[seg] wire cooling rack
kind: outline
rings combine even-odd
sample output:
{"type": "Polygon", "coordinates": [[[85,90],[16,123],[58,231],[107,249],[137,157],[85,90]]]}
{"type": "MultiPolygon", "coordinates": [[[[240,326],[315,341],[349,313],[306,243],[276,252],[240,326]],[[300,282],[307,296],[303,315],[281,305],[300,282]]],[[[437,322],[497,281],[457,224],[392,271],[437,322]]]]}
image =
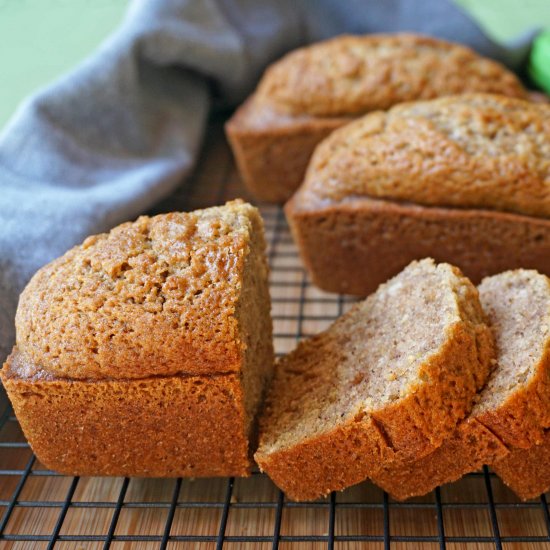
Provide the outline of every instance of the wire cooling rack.
{"type": "MultiPolygon", "coordinates": [[[[216,549],[339,549],[344,550],[367,549],[550,549],[550,518],[546,496],[523,504],[488,470],[469,475],[426,496],[401,503],[395,502],[379,489],[367,482],[313,503],[288,502],[266,476],[257,473],[246,479],[221,479],[173,480],[66,477],[47,470],[37,461],[25,440],[3,393],[0,403],[0,550],[77,550],[122,549],[141,550],[186,548],[199,550],[216,549]]],[[[270,205],[261,207],[268,238],[276,352],[282,355],[294,347],[297,340],[324,329],[354,301],[350,298],[321,292],[311,284],[302,267],[281,209],[270,205]]],[[[220,203],[239,196],[249,199],[238,178],[218,120],[214,121],[208,134],[205,149],[194,176],[180,190],[157,206],[152,213],[174,210],[188,210],[220,203]]]]}

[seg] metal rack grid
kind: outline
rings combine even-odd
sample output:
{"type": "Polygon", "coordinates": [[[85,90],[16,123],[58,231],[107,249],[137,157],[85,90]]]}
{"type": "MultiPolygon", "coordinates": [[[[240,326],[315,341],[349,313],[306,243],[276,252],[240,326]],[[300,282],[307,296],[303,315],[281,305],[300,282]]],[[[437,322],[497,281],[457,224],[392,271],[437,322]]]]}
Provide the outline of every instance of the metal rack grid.
{"type": "MultiPolygon", "coordinates": [[[[214,549],[340,549],[353,550],[362,548],[537,549],[550,548],[550,516],[546,496],[523,504],[487,469],[467,476],[458,482],[438,489],[425,497],[400,503],[367,482],[313,503],[291,503],[265,476],[257,473],[247,479],[167,480],[105,478],[71,478],[47,470],[36,460],[23,436],[3,392],[0,403],[0,550],[50,549],[63,550],[195,548],[199,550],[214,549]]],[[[270,205],[261,207],[268,239],[276,352],[281,355],[293,348],[297,340],[324,329],[353,302],[351,298],[324,293],[312,286],[302,267],[281,209],[270,205]]],[[[238,179],[218,121],[214,121],[208,134],[205,150],[195,174],[180,190],[157,206],[152,213],[209,206],[239,196],[248,198],[238,179]]]]}

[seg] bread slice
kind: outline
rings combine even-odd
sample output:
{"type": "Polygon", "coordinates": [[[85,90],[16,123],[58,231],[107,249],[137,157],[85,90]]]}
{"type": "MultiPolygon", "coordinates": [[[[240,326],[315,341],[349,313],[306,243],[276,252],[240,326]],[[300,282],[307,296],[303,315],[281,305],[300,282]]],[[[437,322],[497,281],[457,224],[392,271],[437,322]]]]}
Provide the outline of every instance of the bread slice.
{"type": "Polygon", "coordinates": [[[248,475],[251,467],[251,452],[255,444],[255,416],[272,371],[273,357],[269,294],[263,223],[257,209],[238,200],[222,206],[189,213],[171,213],[124,224],[106,234],[93,236],[37,272],[21,295],[16,320],[17,344],[0,375],[24,432],[38,458],[47,467],[70,475],[179,476],[248,475]]]}
{"type": "Polygon", "coordinates": [[[372,113],[334,132],[316,148],[304,183],[284,209],[304,262],[316,284],[325,290],[364,295],[416,258],[428,256],[457,265],[477,284],[485,276],[516,268],[532,268],[550,274],[550,196],[547,183],[550,173],[550,106],[495,95],[471,94],[396,106],[387,112],[372,113]]]}
{"type": "Polygon", "coordinates": [[[260,423],[260,444],[255,456],[257,463],[291,499],[309,500],[364,480],[377,465],[400,458],[423,456],[441,444],[468,412],[475,394],[486,381],[493,351],[491,334],[485,323],[476,288],[454,267],[427,259],[412,264],[339,319],[326,331],[302,343],[279,362],[260,423]]]}
{"type": "Polygon", "coordinates": [[[245,184],[258,199],[281,203],[289,198],[303,180],[307,165],[316,145],[333,130],[368,112],[389,108],[401,102],[469,92],[491,92],[513,97],[528,98],[527,93],[515,75],[496,62],[480,56],[466,47],[430,37],[406,33],[341,36],[293,51],[267,69],[255,92],[237,111],[225,128],[245,184]]]}
{"type": "MultiPolygon", "coordinates": [[[[484,464],[502,463],[501,472],[512,461],[517,465],[519,460],[506,458],[510,449],[522,448],[522,452],[513,450],[512,456],[523,456],[532,452],[523,450],[546,440],[545,429],[550,427],[550,279],[534,271],[516,270],[497,275],[484,280],[479,287],[480,300],[489,320],[496,343],[496,365],[469,416],[447,440],[434,452],[419,460],[386,466],[371,475],[371,480],[399,500],[424,494],[441,484],[456,480],[466,473],[477,470],[484,464]]],[[[520,468],[515,475],[521,477],[520,468]]]]}

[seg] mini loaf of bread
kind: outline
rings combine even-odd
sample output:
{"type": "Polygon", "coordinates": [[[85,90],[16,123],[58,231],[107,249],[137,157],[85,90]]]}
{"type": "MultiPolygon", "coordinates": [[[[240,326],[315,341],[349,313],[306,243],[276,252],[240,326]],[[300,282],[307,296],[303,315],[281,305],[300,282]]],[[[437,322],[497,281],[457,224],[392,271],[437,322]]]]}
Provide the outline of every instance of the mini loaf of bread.
{"type": "Polygon", "coordinates": [[[278,363],[260,423],[260,442],[255,458],[259,465],[291,499],[309,500],[362,481],[381,464],[400,459],[425,456],[453,432],[457,424],[469,411],[474,397],[487,378],[493,353],[492,335],[485,323],[476,288],[455,267],[425,260],[414,263],[340,318],[326,331],[302,343],[278,363]]]}
{"type": "MultiPolygon", "coordinates": [[[[539,449],[539,444],[547,440],[546,429],[550,427],[550,279],[534,271],[517,269],[485,279],[479,287],[480,299],[494,335],[496,347],[496,363],[489,379],[467,419],[460,423],[457,431],[432,453],[418,460],[386,466],[371,475],[371,480],[399,500],[425,494],[441,484],[452,481],[487,464],[502,463],[501,472],[513,488],[524,479],[531,483],[533,478],[515,467],[523,461],[519,457],[526,456],[525,464],[534,463],[529,457],[533,446],[539,449]],[[519,449],[512,452],[510,460],[509,449],[519,449]]],[[[548,486],[536,481],[537,495],[550,486],[550,476],[546,475],[548,486]]],[[[541,472],[548,468],[540,464],[541,472]]],[[[517,493],[524,495],[522,488],[517,493]]]]}
{"type": "Polygon", "coordinates": [[[498,63],[482,57],[465,47],[425,36],[402,33],[398,34],[376,34],[365,36],[342,36],[293,51],[267,69],[256,91],[228,122],[226,129],[244,182],[258,199],[276,202],[286,201],[302,182],[310,158],[316,145],[335,129],[368,112],[389,108],[401,102],[471,92],[488,92],[526,99],[528,94],[515,76],[498,63]]]}
{"type": "Polygon", "coordinates": [[[71,475],[111,475],[161,477],[247,475],[250,471],[256,412],[272,370],[273,354],[263,223],[256,208],[236,200],[223,206],[189,213],[172,213],[123,224],[107,234],[93,236],[37,272],[21,295],[16,318],[17,343],[2,371],[2,379],[24,432],[39,460],[49,468],[71,475]]]}
{"type": "Polygon", "coordinates": [[[303,185],[285,208],[294,237],[314,282],[325,290],[361,295],[367,294],[414,259],[428,255],[457,265],[476,283],[486,276],[518,267],[531,268],[550,274],[550,106],[492,95],[474,94],[399,105],[387,112],[372,113],[336,131],[317,148],[303,185]]]}

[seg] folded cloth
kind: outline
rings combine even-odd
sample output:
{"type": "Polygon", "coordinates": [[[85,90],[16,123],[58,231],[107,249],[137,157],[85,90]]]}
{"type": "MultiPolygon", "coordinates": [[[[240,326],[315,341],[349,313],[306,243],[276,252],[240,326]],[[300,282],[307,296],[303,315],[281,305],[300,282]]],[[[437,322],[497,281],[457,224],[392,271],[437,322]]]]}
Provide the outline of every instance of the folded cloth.
{"type": "Polygon", "coordinates": [[[18,295],[35,270],[83,239],[89,234],[103,231],[125,220],[132,219],[173,190],[189,172],[196,158],[213,96],[230,105],[240,101],[251,89],[264,66],[282,53],[301,44],[343,32],[370,32],[412,30],[467,43],[482,53],[504,61],[518,61],[516,54],[491,42],[469,18],[448,0],[347,0],[181,0],[134,0],[120,28],[89,58],[72,72],[24,101],[0,136],[0,362],[5,358],[14,340],[13,322],[18,295]]]}

